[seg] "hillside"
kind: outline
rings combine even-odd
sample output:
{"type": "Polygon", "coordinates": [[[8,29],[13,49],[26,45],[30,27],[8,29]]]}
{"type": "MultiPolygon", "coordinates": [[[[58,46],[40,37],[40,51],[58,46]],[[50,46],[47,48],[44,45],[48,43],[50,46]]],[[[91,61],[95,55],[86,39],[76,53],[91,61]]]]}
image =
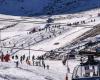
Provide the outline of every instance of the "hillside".
{"type": "Polygon", "coordinates": [[[3,47],[11,47],[11,49],[3,49],[1,50],[5,53],[16,54],[21,54],[19,55],[25,54],[30,52],[27,50],[26,51],[22,49],[29,49],[29,44],[31,49],[34,49],[30,51],[31,53],[31,55],[36,55],[36,56],[44,54],[47,51],[53,50],[57,48],[60,48],[67,45],[72,42],[77,38],[86,32],[92,29],[92,27],[100,23],[100,17],[98,17],[98,10],[95,9],[95,10],[86,11],[81,13],[72,14],[58,15],[54,15],[49,18],[53,19],[53,22],[48,25],[48,24],[47,20],[49,19],[48,16],[38,17],[28,17],[16,16],[1,15],[0,13],[0,23],[1,21],[0,28],[4,27],[3,28],[6,30],[2,30],[1,36],[2,44],[3,47]],[[68,26],[69,23],[73,24],[70,26],[68,26]],[[14,47],[17,48],[19,49],[14,49],[14,47]],[[75,23],[79,23],[77,24],[75,26],[75,23]],[[82,22],[85,21],[85,23],[82,22]]]}
{"type": "Polygon", "coordinates": [[[97,44],[93,47],[96,48],[94,47],[100,45],[100,24],[99,24],[95,26],[91,29],[87,31],[81,35],[77,37],[74,39],[73,38],[73,42],[72,40],[69,44],[65,44],[67,45],[61,47],[57,49],[51,50],[53,51],[48,52],[45,54],[44,55],[45,59],[51,59],[49,60],[55,59],[53,60],[57,59],[59,59],[57,60],[64,58],[62,57],[66,55],[71,53],[69,52],[74,49],[79,50],[83,49],[85,48],[81,46],[84,45],[88,43],[90,41],[95,42],[99,41],[98,44],[97,44]]]}
{"type": "Polygon", "coordinates": [[[100,4],[100,1],[98,0],[0,0],[0,14],[14,15],[19,16],[31,16],[44,15],[51,14],[49,15],[58,14],[73,13],[81,12],[83,11],[87,11],[92,9],[96,9],[96,8],[100,7],[100,5],[97,4],[100,4]]]}
{"type": "Polygon", "coordinates": [[[75,73],[75,80],[79,78],[84,79],[88,79],[93,76],[98,78],[98,80],[100,79],[99,71],[100,61],[99,63],[100,58],[98,58],[98,57],[100,50],[100,0],[0,0],[0,80],[64,80],[68,77],[69,78],[65,80],[74,80],[74,71],[75,73]],[[83,57],[79,55],[80,51],[82,51],[81,54],[82,52],[83,57]],[[85,54],[84,56],[83,52],[83,51],[87,51],[88,52],[84,52],[85,54]],[[94,54],[96,57],[91,56],[94,54]],[[86,67],[88,63],[89,65],[90,66],[86,67]],[[90,64],[93,62],[95,64],[90,64]],[[88,58],[86,55],[89,55],[88,58]],[[77,71],[79,73],[77,74],[76,74],[77,71]],[[96,59],[98,60],[94,60],[94,58],[96,59]],[[81,72],[81,76],[79,75],[81,72]],[[86,74],[89,73],[89,75],[86,74]],[[79,69],[77,68],[80,67],[79,69]],[[87,68],[89,69],[84,69],[87,68]]]}
{"type": "Polygon", "coordinates": [[[93,37],[100,34],[100,24],[99,24],[95,26],[94,27],[94,28],[86,32],[80,36],[75,39],[72,43],[78,43],[78,41],[81,41],[86,39],[90,37],[93,37]]]}

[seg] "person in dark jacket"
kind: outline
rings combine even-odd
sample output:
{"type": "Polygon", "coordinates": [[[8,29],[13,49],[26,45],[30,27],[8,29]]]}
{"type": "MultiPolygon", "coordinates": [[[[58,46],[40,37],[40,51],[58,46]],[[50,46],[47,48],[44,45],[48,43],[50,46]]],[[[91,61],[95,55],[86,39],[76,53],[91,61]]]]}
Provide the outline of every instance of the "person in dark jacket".
{"type": "Polygon", "coordinates": [[[19,64],[19,62],[18,61],[14,62],[16,63],[16,68],[18,68],[19,64]]]}
{"type": "Polygon", "coordinates": [[[16,57],[12,56],[12,60],[13,59],[16,57]]]}
{"type": "Polygon", "coordinates": [[[18,55],[17,56],[16,54],[15,59],[18,59],[18,55]]]}
{"type": "Polygon", "coordinates": [[[2,52],[1,56],[1,60],[3,63],[4,59],[4,54],[2,52]]]}
{"type": "Polygon", "coordinates": [[[43,65],[43,66],[45,70],[46,65],[45,67],[45,62],[43,65]]]}
{"type": "Polygon", "coordinates": [[[49,65],[47,65],[47,69],[49,70],[49,65]]]}
{"type": "Polygon", "coordinates": [[[15,55],[15,59],[16,67],[17,69],[19,65],[18,56],[18,55],[15,55]]]}
{"type": "Polygon", "coordinates": [[[22,64],[23,58],[21,55],[20,60],[21,65],[22,64]]]}
{"type": "Polygon", "coordinates": [[[33,54],[32,59],[33,65],[34,67],[34,63],[35,57],[33,54]]]}
{"type": "Polygon", "coordinates": [[[23,60],[25,60],[25,53],[23,56],[23,60]]]}

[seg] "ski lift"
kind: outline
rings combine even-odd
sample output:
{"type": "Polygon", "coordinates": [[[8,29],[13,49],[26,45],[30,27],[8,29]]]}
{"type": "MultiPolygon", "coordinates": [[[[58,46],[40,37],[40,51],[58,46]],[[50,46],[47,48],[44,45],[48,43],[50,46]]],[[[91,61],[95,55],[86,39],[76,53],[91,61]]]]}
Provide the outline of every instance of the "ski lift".
{"type": "Polygon", "coordinates": [[[67,58],[70,59],[75,59],[75,55],[78,53],[73,49],[68,53],[67,58]]]}
{"type": "Polygon", "coordinates": [[[83,62],[82,58],[81,56],[81,60],[79,61],[81,61],[80,65],[76,66],[74,69],[72,77],[72,80],[100,80],[100,61],[98,60],[93,59],[96,57],[94,56],[99,56],[100,54],[96,52],[86,51],[81,51],[78,53],[82,56],[87,56],[88,58],[86,62],[83,62]]]}

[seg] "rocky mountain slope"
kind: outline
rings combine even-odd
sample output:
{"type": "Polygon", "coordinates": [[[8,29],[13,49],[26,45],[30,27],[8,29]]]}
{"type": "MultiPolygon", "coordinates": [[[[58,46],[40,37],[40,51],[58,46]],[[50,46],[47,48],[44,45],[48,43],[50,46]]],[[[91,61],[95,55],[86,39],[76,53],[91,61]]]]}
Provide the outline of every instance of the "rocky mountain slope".
{"type": "Polygon", "coordinates": [[[98,0],[0,0],[0,14],[14,15],[21,16],[33,16],[40,15],[51,14],[55,14],[70,13],[74,13],[88,10],[93,9],[100,7],[100,1],[98,0]]]}

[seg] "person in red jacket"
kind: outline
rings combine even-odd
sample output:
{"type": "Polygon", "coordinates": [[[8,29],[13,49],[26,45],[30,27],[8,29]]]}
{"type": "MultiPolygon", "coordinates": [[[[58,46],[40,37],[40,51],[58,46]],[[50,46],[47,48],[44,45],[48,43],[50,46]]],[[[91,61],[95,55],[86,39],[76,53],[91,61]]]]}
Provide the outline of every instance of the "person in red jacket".
{"type": "Polygon", "coordinates": [[[8,54],[7,53],[4,57],[5,62],[8,62],[10,59],[10,55],[8,54]]]}

